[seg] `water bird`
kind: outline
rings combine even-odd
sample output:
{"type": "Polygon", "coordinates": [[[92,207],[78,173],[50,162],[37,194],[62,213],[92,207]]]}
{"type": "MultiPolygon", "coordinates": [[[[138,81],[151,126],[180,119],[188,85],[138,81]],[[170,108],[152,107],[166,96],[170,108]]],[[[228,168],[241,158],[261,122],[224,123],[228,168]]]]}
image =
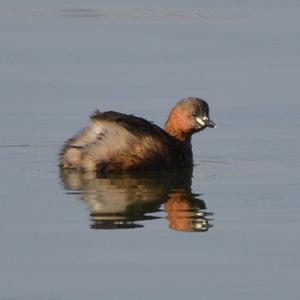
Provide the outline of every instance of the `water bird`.
{"type": "Polygon", "coordinates": [[[59,156],[59,165],[64,169],[75,169],[83,171],[95,171],[100,173],[123,172],[138,170],[150,170],[184,168],[193,167],[193,159],[191,138],[194,133],[199,132],[208,127],[215,128],[216,124],[209,118],[209,107],[206,101],[202,99],[193,97],[189,97],[179,101],[172,109],[170,113],[163,129],[149,121],[133,115],[120,113],[113,111],[101,112],[97,110],[90,116],[90,125],[66,141],[63,146],[59,156]]]}

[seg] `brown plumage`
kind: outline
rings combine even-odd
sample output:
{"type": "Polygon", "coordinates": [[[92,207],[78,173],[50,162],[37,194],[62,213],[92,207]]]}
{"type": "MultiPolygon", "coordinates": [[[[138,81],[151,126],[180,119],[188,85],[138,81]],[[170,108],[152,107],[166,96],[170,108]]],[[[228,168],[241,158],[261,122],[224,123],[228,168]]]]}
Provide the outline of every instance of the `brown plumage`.
{"type": "Polygon", "coordinates": [[[73,168],[87,171],[110,172],[118,172],[138,170],[163,169],[189,167],[193,164],[191,137],[193,133],[200,131],[208,127],[215,127],[215,123],[209,119],[209,111],[208,104],[202,99],[189,97],[178,102],[171,111],[165,126],[165,130],[142,118],[111,111],[101,113],[97,111],[92,114],[90,126],[86,128],[65,143],[60,154],[59,163],[62,168],[73,168]]]}

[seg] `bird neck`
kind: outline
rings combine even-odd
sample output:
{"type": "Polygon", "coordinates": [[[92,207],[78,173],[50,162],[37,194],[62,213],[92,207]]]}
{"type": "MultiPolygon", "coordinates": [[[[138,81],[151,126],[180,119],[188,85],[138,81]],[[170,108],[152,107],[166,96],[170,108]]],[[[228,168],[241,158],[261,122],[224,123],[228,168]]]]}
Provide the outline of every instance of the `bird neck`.
{"type": "Polygon", "coordinates": [[[165,124],[165,130],[166,132],[177,140],[182,142],[185,143],[185,142],[190,143],[191,141],[191,134],[188,122],[184,121],[189,119],[187,112],[179,108],[174,108],[171,112],[165,124]]]}
{"type": "Polygon", "coordinates": [[[185,160],[191,164],[193,163],[192,144],[191,141],[191,134],[187,134],[187,133],[172,125],[172,122],[168,122],[168,120],[165,126],[165,131],[171,136],[178,141],[182,145],[184,153],[185,153],[185,160]]]}

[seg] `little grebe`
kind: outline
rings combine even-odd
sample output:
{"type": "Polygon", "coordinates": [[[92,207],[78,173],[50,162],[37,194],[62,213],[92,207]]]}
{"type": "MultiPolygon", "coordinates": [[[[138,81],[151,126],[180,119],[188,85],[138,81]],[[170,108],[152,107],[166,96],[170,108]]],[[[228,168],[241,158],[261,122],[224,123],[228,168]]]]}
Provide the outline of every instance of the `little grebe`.
{"type": "Polygon", "coordinates": [[[109,172],[119,172],[135,170],[166,169],[174,168],[191,167],[193,162],[191,139],[191,135],[208,127],[212,128],[216,127],[215,123],[209,118],[209,108],[207,103],[203,100],[198,98],[188,97],[178,102],[171,111],[165,125],[165,130],[142,118],[112,111],[104,112],[95,111],[90,117],[91,121],[90,126],[84,129],[78,134],[69,139],[64,145],[59,158],[59,163],[62,168],[73,168],[86,171],[109,172]]]}

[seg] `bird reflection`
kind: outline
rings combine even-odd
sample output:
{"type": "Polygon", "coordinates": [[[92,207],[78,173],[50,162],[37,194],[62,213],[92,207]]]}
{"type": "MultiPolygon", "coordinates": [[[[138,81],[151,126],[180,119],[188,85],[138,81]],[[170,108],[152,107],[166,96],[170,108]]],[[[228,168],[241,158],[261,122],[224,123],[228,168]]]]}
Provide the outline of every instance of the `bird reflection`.
{"type": "Polygon", "coordinates": [[[207,212],[205,202],[199,198],[200,194],[195,194],[191,192],[192,175],[192,169],[160,171],[144,172],[138,172],[130,174],[116,174],[108,176],[98,175],[94,173],[83,173],[78,171],[61,169],[61,178],[65,189],[68,194],[76,194],[80,195],[80,199],[86,204],[90,212],[91,226],[92,229],[122,229],[139,228],[144,227],[143,221],[165,218],[169,221],[169,228],[179,231],[196,231],[201,232],[206,231],[212,226],[210,223],[212,213],[207,212]]]}

